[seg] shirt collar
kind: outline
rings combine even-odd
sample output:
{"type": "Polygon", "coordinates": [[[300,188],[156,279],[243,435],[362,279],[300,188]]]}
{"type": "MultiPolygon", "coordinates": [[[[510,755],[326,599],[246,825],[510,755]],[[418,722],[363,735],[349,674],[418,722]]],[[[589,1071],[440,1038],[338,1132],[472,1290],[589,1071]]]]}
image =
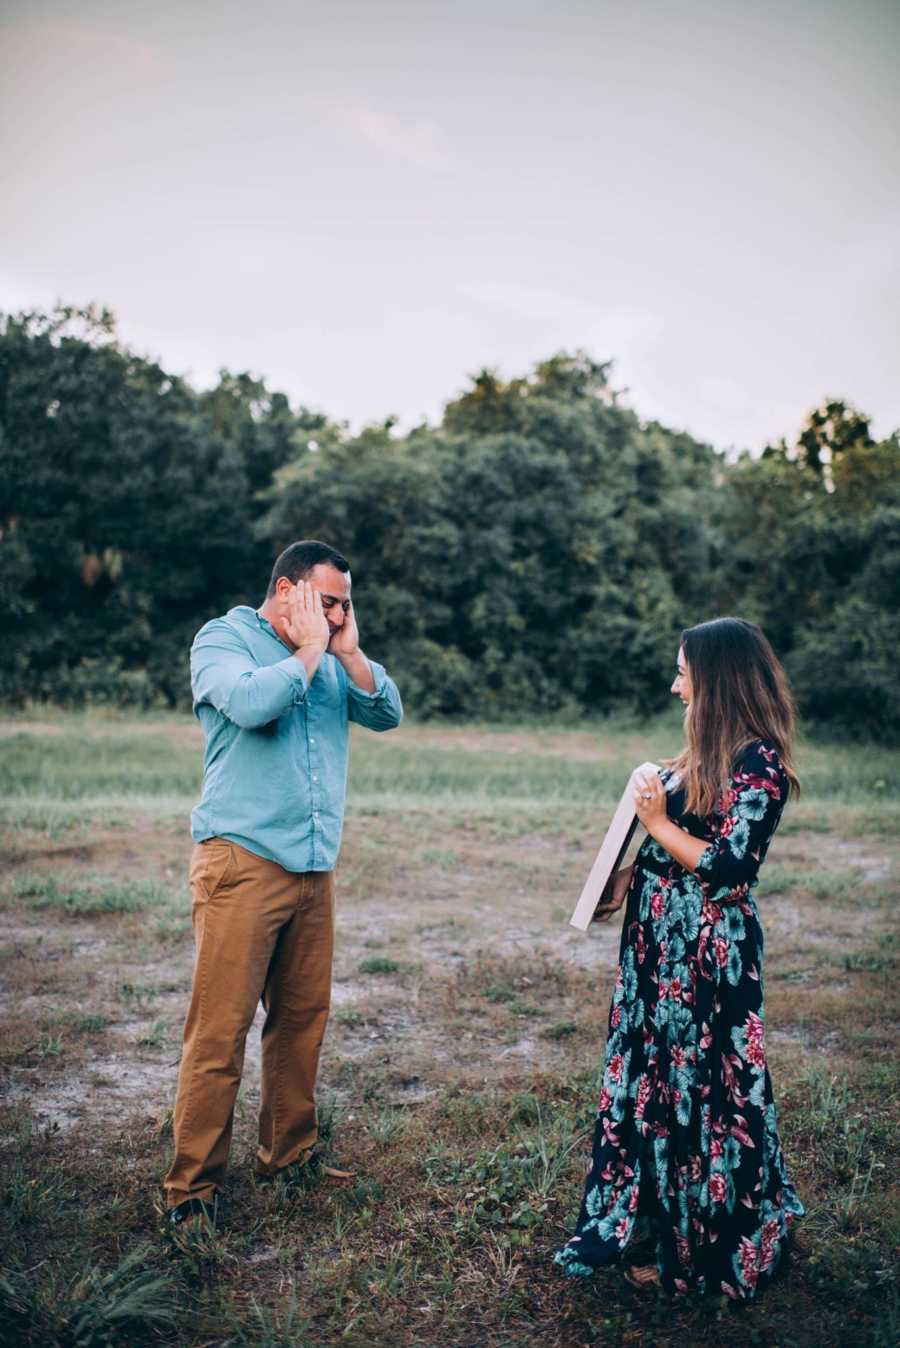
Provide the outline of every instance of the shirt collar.
{"type": "Polygon", "coordinates": [[[259,610],[255,610],[259,626],[265,632],[270,635],[291,653],[291,648],[280,638],[269,620],[262,615],[259,610]]]}

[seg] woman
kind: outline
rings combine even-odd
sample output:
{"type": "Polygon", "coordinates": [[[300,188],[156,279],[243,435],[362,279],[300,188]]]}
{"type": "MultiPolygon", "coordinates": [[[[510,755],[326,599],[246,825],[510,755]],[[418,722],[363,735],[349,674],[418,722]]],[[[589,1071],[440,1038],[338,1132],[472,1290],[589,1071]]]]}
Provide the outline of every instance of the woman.
{"type": "Polygon", "coordinates": [[[648,834],[632,866],[616,874],[597,918],[626,906],[592,1156],[576,1233],[555,1258],[568,1274],[580,1277],[618,1261],[633,1265],[625,1274],[634,1285],[661,1283],[668,1291],[721,1291],[736,1299],[751,1298],[769,1283],[794,1222],[804,1211],[784,1168],[764,1047],[762,933],[751,891],[790,791],[799,789],[792,762],[794,703],[782,668],[758,626],[740,619],[722,618],[690,628],[683,636],[672,690],[685,704],[686,747],[662,777],[645,767],[635,774],[635,809],[648,834]]]}

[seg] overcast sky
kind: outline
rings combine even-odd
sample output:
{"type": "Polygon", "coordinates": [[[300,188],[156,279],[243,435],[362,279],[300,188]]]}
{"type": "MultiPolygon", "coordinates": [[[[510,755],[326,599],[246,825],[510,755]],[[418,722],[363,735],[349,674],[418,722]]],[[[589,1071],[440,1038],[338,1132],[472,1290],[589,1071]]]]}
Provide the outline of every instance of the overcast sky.
{"type": "Polygon", "coordinates": [[[204,385],[220,368],[249,369],[303,403],[356,425],[398,414],[403,426],[434,418],[485,364],[511,376],[562,348],[584,347],[597,359],[611,358],[633,408],[720,445],[755,448],[798,429],[805,412],[826,394],[845,397],[873,416],[879,434],[900,426],[900,0],[253,0],[0,0],[1,309],[95,301],[113,307],[127,342],[204,385]]]}

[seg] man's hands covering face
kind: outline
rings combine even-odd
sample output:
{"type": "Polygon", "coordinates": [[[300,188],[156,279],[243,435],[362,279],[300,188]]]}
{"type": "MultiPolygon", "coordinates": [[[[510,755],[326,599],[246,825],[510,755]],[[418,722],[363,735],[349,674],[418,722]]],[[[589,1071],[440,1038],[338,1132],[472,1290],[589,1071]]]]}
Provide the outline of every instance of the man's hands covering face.
{"type": "Polygon", "coordinates": [[[285,632],[296,649],[318,646],[321,652],[329,647],[330,631],[322,606],[321,596],[307,580],[301,580],[286,593],[286,605],[285,632]]]}
{"type": "Polygon", "coordinates": [[[352,602],[344,615],[343,625],[332,634],[327,648],[329,652],[339,657],[354,655],[359,649],[359,635],[352,602]]]}

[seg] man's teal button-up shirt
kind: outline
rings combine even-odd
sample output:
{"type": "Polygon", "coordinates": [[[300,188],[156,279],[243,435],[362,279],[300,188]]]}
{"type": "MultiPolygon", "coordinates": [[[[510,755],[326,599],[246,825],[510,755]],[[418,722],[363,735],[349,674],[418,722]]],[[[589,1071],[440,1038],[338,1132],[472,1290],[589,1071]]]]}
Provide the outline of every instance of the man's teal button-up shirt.
{"type": "Polygon", "coordinates": [[[402,708],[398,690],[381,665],[370,661],[375,683],[373,694],[356,687],[335,657],[325,652],[311,682],[301,661],[289,652],[270,624],[249,606],[239,606],[205,625],[196,636],[191,651],[191,680],[195,711],[206,736],[201,800],[191,814],[191,833],[196,842],[221,836],[293,872],[332,870],[339,850],[344,814],[348,752],[348,722],[352,720],[375,731],[388,730],[401,722],[402,708]]]}

